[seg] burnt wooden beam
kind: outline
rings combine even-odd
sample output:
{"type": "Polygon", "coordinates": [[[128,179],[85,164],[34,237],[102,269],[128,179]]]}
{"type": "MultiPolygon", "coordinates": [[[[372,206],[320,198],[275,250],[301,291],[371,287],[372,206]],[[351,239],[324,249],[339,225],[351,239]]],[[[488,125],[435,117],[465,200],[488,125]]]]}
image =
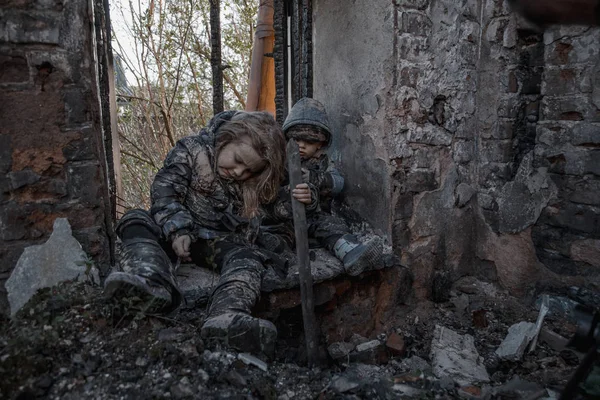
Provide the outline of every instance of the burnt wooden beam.
{"type": "MultiPolygon", "coordinates": [[[[318,361],[318,336],[314,306],[314,301],[312,277],[310,265],[308,235],[308,227],[305,208],[304,204],[298,201],[292,195],[292,205],[296,244],[297,258],[299,270],[299,277],[302,306],[303,322],[306,344],[307,354],[307,358],[309,365],[316,365],[318,361]]],[[[289,140],[287,147],[287,152],[290,183],[290,191],[299,184],[303,183],[302,179],[300,157],[298,146],[294,140],[289,140]]]]}

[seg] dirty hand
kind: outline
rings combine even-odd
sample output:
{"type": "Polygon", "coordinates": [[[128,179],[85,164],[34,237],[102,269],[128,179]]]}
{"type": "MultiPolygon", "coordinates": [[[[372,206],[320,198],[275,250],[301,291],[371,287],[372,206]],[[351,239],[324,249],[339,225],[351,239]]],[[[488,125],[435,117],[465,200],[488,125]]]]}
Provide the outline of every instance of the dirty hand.
{"type": "Polygon", "coordinates": [[[309,183],[310,181],[310,171],[306,168],[301,168],[302,175],[302,179],[304,183],[309,183]]]}
{"type": "Polygon", "coordinates": [[[184,261],[190,261],[190,253],[189,249],[191,244],[191,237],[188,235],[182,235],[175,238],[172,244],[172,247],[177,256],[181,258],[183,262],[184,261]]]}
{"type": "Polygon", "coordinates": [[[310,204],[312,200],[311,193],[308,184],[304,183],[300,184],[298,184],[295,189],[292,190],[292,195],[295,199],[304,204],[310,204]]]}

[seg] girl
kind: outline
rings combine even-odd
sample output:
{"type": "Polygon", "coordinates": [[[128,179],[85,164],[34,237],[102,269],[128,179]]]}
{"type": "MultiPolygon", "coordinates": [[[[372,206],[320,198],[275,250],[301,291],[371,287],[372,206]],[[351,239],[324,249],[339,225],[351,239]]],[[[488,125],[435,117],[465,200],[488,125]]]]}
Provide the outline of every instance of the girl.
{"type": "MultiPolygon", "coordinates": [[[[145,312],[161,312],[174,310],[182,300],[173,273],[172,260],[192,261],[200,265],[211,265],[220,270],[220,279],[211,297],[206,319],[201,331],[203,337],[220,339],[227,345],[243,351],[273,354],[277,330],[271,322],[253,317],[249,314],[259,296],[262,275],[266,263],[273,262],[274,254],[285,248],[282,241],[265,240],[261,227],[266,220],[272,223],[291,219],[289,199],[279,195],[285,172],[285,141],[281,131],[272,116],[265,112],[226,111],[215,116],[199,134],[180,139],[167,156],[163,168],[156,174],[151,191],[152,206],[149,213],[142,210],[133,210],[124,215],[115,229],[123,244],[120,264],[122,271],[112,273],[105,282],[105,294],[111,297],[131,297],[133,293],[142,300],[145,312]]],[[[292,191],[292,195],[312,210],[318,206],[318,197],[314,188],[302,183],[292,191]]]]}

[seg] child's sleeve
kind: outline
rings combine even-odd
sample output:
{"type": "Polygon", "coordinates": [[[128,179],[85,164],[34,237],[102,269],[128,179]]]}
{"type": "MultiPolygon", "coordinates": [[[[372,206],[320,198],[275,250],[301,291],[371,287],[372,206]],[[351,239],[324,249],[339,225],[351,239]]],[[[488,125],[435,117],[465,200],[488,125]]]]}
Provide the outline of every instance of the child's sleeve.
{"type": "Polygon", "coordinates": [[[335,166],[327,157],[323,159],[319,168],[309,169],[309,182],[318,188],[320,196],[324,198],[338,196],[342,191],[344,187],[344,178],[335,167],[335,166]]]}
{"type": "Polygon", "coordinates": [[[189,188],[192,174],[193,160],[188,147],[185,143],[186,137],[176,143],[175,147],[168,153],[163,166],[156,175],[151,188],[151,198],[152,204],[150,212],[156,223],[160,226],[165,237],[170,242],[179,236],[192,234],[194,226],[194,221],[189,211],[183,204],[189,188]]]}
{"type": "MultiPolygon", "coordinates": [[[[274,213],[273,217],[277,220],[282,221],[290,221],[293,219],[292,200],[289,184],[287,182],[281,186],[277,198],[274,203],[273,211],[274,213]]],[[[308,215],[318,211],[320,202],[317,188],[309,182],[308,184],[311,194],[311,203],[306,205],[306,211],[308,215]]]]}

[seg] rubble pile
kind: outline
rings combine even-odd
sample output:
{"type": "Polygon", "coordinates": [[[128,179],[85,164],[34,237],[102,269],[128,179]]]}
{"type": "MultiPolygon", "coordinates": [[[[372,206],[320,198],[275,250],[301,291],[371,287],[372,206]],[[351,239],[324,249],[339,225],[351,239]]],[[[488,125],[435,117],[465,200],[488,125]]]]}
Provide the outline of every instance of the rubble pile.
{"type": "Polygon", "coordinates": [[[199,332],[203,316],[203,308],[183,308],[167,317],[127,313],[125,304],[113,304],[104,299],[100,288],[88,282],[69,282],[41,290],[11,319],[0,321],[0,398],[101,399],[124,398],[281,399],[338,399],[459,398],[467,399],[518,398],[556,399],[584,355],[564,347],[576,328],[573,320],[555,304],[566,304],[557,296],[532,304],[516,299],[487,283],[466,279],[454,285],[448,302],[405,305],[393,316],[395,329],[368,337],[353,334],[341,341],[330,343],[322,336],[323,365],[308,368],[304,362],[301,325],[284,326],[288,321],[282,316],[277,322],[281,335],[275,359],[269,360],[250,354],[233,352],[202,341],[199,332]]]}

